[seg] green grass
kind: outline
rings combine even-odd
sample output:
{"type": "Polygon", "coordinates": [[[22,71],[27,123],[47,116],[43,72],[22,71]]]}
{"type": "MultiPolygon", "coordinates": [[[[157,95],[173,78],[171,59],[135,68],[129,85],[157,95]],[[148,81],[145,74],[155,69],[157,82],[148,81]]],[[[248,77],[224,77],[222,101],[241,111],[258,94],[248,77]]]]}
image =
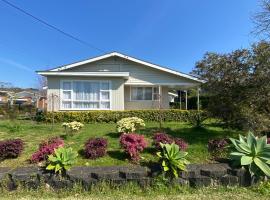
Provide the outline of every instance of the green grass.
{"type": "Polygon", "coordinates": [[[195,199],[216,200],[220,199],[225,200],[246,200],[244,199],[256,200],[254,199],[266,200],[270,198],[270,188],[266,186],[259,186],[246,188],[242,187],[212,187],[192,188],[177,186],[166,186],[162,183],[156,184],[150,187],[140,187],[136,184],[130,183],[120,186],[110,186],[107,184],[102,183],[93,186],[89,191],[82,190],[82,188],[78,185],[71,189],[53,191],[53,190],[49,188],[43,187],[35,191],[28,190],[20,188],[16,191],[10,192],[3,189],[1,193],[0,199],[35,199],[39,198],[46,199],[120,199],[118,200],[127,199],[131,200],[134,199],[138,200],[147,199],[154,199],[159,200],[170,199],[175,200],[173,199],[193,200],[195,199]]]}
{"type": "MultiPolygon", "coordinates": [[[[31,156],[38,148],[39,143],[43,140],[55,136],[64,136],[64,131],[60,124],[56,124],[53,129],[52,129],[50,124],[39,124],[29,121],[17,121],[13,122],[7,121],[0,121],[0,136],[1,140],[15,138],[21,138],[25,143],[25,148],[21,156],[16,159],[7,159],[1,162],[0,163],[0,167],[6,166],[11,167],[15,167],[29,164],[28,160],[31,156]]],[[[66,138],[65,141],[66,146],[69,146],[80,153],[83,150],[85,141],[92,137],[104,137],[108,139],[109,144],[108,153],[105,157],[95,160],[89,160],[80,155],[78,159],[77,165],[101,166],[110,165],[127,165],[129,163],[125,154],[121,149],[119,145],[119,135],[116,131],[116,124],[97,123],[99,124],[86,124],[80,133],[66,138]]],[[[176,137],[180,137],[186,140],[189,144],[188,152],[189,152],[188,158],[191,163],[199,163],[210,162],[207,150],[207,143],[210,138],[219,138],[236,136],[239,132],[221,128],[214,123],[209,123],[203,128],[194,128],[188,124],[176,122],[165,122],[163,126],[164,131],[176,137]]],[[[148,122],[144,130],[138,131],[148,139],[149,147],[142,153],[143,161],[154,161],[157,159],[154,153],[154,149],[151,144],[152,142],[151,138],[153,133],[157,131],[158,123],[148,122]]]]}

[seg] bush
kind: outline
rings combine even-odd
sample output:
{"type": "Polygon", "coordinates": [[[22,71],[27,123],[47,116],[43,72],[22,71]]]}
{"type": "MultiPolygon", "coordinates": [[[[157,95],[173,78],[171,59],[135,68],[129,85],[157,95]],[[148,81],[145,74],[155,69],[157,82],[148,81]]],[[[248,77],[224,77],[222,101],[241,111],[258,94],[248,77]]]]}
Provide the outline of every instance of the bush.
{"type": "Polygon", "coordinates": [[[197,111],[190,113],[188,116],[188,122],[194,126],[194,127],[199,128],[203,126],[203,122],[208,118],[208,116],[207,112],[201,111],[197,111]]]}
{"type": "Polygon", "coordinates": [[[242,166],[246,168],[250,173],[252,177],[259,177],[266,176],[270,177],[270,146],[267,142],[267,137],[265,136],[259,138],[254,136],[250,131],[247,137],[243,137],[242,135],[239,135],[239,140],[231,138],[230,139],[233,145],[234,145],[235,151],[230,153],[231,158],[235,166],[242,166]]]}
{"type": "Polygon", "coordinates": [[[153,145],[158,149],[160,149],[161,148],[160,143],[166,144],[170,144],[174,142],[173,138],[169,135],[164,133],[155,133],[153,136],[153,145]]]}
{"type": "Polygon", "coordinates": [[[85,154],[86,158],[92,159],[96,159],[97,158],[102,157],[106,154],[106,150],[108,145],[107,139],[103,138],[90,138],[85,144],[85,154]]]}
{"type": "Polygon", "coordinates": [[[108,123],[112,122],[115,123],[123,118],[130,117],[137,117],[142,119],[145,121],[151,121],[160,122],[160,112],[162,112],[162,121],[173,121],[188,122],[188,116],[197,111],[189,110],[190,111],[182,110],[165,109],[159,110],[152,109],[150,110],[136,110],[114,111],[82,111],[54,112],[54,114],[51,112],[47,112],[45,115],[45,121],[51,123],[54,115],[55,122],[70,122],[75,121],[87,123],[96,123],[103,122],[108,123]]]}
{"type": "Polygon", "coordinates": [[[267,144],[270,144],[270,138],[267,138],[267,144]]]}
{"type": "Polygon", "coordinates": [[[145,127],[145,124],[143,120],[137,117],[127,117],[129,118],[124,118],[118,121],[117,124],[117,131],[120,133],[130,133],[134,132],[140,128],[143,127],[145,127]]]}
{"type": "Polygon", "coordinates": [[[30,159],[31,162],[34,163],[40,162],[46,160],[47,160],[48,156],[54,153],[54,150],[60,147],[64,146],[64,140],[58,137],[54,137],[44,141],[39,145],[39,150],[32,155],[30,159]]]}
{"type": "Polygon", "coordinates": [[[181,138],[175,138],[174,143],[175,141],[175,143],[179,148],[181,151],[185,151],[188,147],[188,143],[186,142],[184,142],[186,141],[181,138]]]}
{"type": "Polygon", "coordinates": [[[61,147],[57,149],[56,149],[54,153],[55,154],[49,155],[48,159],[49,163],[46,168],[48,170],[54,170],[55,173],[59,173],[60,174],[64,173],[65,174],[67,170],[69,170],[71,167],[76,161],[78,154],[71,149],[73,148],[67,148],[61,147]]]}
{"type": "Polygon", "coordinates": [[[169,177],[175,176],[173,177],[178,177],[178,172],[181,171],[185,171],[186,169],[186,165],[190,163],[185,159],[185,158],[188,153],[180,150],[178,145],[174,144],[175,143],[170,144],[166,144],[160,143],[161,149],[161,151],[157,153],[157,155],[160,159],[160,162],[164,172],[166,173],[168,172],[169,177]]]}
{"type": "Polygon", "coordinates": [[[120,144],[121,146],[124,150],[130,157],[132,161],[136,162],[139,161],[140,157],[140,152],[142,152],[147,145],[147,143],[143,135],[140,135],[135,133],[132,133],[128,134],[122,134],[120,138],[120,144]]]}
{"type": "Polygon", "coordinates": [[[181,138],[175,138],[167,134],[163,133],[155,133],[153,137],[153,144],[156,148],[156,149],[160,150],[161,148],[160,143],[166,144],[170,144],[174,143],[179,146],[180,150],[185,151],[188,147],[188,143],[186,142],[181,138]]]}
{"type": "Polygon", "coordinates": [[[82,123],[75,121],[68,123],[63,123],[62,125],[65,129],[66,134],[68,134],[72,135],[77,132],[81,129],[82,129],[84,125],[82,123]]]}
{"type": "Polygon", "coordinates": [[[208,151],[213,159],[226,158],[228,153],[227,151],[228,149],[228,140],[226,139],[212,139],[208,141],[208,151]]]}
{"type": "Polygon", "coordinates": [[[23,150],[23,141],[20,139],[9,139],[11,140],[0,141],[0,160],[1,160],[8,158],[16,158],[20,155],[23,150]]]}

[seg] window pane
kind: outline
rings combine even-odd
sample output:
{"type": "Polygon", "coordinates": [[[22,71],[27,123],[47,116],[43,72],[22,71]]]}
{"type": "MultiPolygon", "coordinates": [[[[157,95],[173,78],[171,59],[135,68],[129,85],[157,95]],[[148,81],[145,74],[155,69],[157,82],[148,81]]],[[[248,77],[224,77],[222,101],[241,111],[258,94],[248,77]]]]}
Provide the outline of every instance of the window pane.
{"type": "Polygon", "coordinates": [[[101,92],[101,99],[104,100],[109,100],[110,97],[108,96],[110,96],[109,93],[110,92],[101,92]]]}
{"type": "Polygon", "coordinates": [[[84,90],[83,83],[78,81],[75,81],[73,84],[73,89],[74,95],[73,95],[75,100],[83,100],[84,98],[84,90]]]}
{"type": "Polygon", "coordinates": [[[67,100],[71,99],[71,91],[63,91],[63,99],[69,99],[67,100]]]}
{"type": "Polygon", "coordinates": [[[99,100],[99,94],[100,90],[99,86],[100,87],[98,82],[90,82],[90,86],[89,90],[90,88],[90,92],[89,94],[90,98],[86,100],[90,100],[95,101],[99,100]]]}
{"type": "Polygon", "coordinates": [[[63,82],[63,90],[71,90],[71,82],[63,82]]]}
{"type": "Polygon", "coordinates": [[[159,93],[159,88],[158,87],[154,87],[154,93],[159,93]]]}
{"type": "Polygon", "coordinates": [[[101,90],[109,90],[109,82],[102,82],[101,85],[101,90]]]}
{"type": "Polygon", "coordinates": [[[71,102],[67,102],[63,101],[62,103],[62,107],[66,109],[71,108],[71,102]]]}
{"type": "Polygon", "coordinates": [[[79,109],[95,109],[93,108],[98,109],[99,107],[99,103],[95,102],[74,102],[73,104],[74,108],[79,109]]]}
{"type": "Polygon", "coordinates": [[[145,87],[144,94],[144,100],[152,100],[152,87],[145,87]]]}
{"type": "Polygon", "coordinates": [[[101,102],[101,109],[109,109],[110,107],[110,103],[108,102],[101,102]]]}

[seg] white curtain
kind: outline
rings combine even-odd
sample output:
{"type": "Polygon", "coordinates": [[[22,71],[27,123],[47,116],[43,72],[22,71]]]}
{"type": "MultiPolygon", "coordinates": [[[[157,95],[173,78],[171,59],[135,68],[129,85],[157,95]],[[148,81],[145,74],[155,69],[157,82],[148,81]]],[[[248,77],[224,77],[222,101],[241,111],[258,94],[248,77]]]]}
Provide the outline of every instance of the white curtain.
{"type": "Polygon", "coordinates": [[[63,81],[62,103],[62,107],[65,109],[71,108],[78,109],[109,109],[110,107],[110,87],[109,82],[104,82],[98,81],[94,82],[82,81],[75,81],[71,82],[65,81],[64,83],[63,81]],[[71,96],[73,90],[73,103],[71,96]]]}

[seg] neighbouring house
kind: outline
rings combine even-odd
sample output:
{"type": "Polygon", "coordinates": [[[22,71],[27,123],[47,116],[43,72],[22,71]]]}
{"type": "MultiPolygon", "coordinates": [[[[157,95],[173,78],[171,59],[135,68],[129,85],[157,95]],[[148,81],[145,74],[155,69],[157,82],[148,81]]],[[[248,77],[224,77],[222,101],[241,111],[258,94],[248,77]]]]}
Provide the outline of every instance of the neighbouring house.
{"type": "Polygon", "coordinates": [[[13,100],[14,104],[26,104],[30,105],[31,104],[35,104],[37,101],[39,97],[38,91],[30,91],[24,90],[26,91],[22,91],[15,93],[14,98],[13,100]]]}
{"type": "Polygon", "coordinates": [[[198,87],[203,82],[196,77],[173,70],[119,53],[114,52],[100,56],[60,67],[45,71],[37,71],[38,74],[47,77],[47,87],[48,111],[89,110],[121,110],[144,109],[148,109],[165,108],[169,108],[169,90],[185,90],[191,88],[198,87]]]}
{"type": "Polygon", "coordinates": [[[0,104],[5,104],[9,103],[12,99],[13,93],[9,91],[0,91],[0,104]]]}

